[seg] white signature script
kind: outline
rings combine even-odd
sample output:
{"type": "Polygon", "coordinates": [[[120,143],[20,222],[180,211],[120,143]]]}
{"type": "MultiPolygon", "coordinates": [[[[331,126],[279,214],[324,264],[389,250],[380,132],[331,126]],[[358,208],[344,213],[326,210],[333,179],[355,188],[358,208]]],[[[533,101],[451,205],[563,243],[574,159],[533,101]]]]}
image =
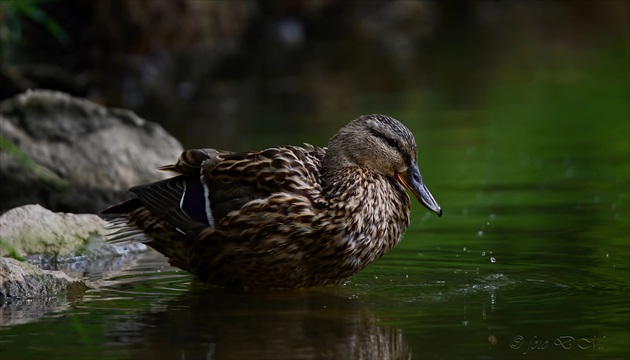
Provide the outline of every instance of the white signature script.
{"type": "Polygon", "coordinates": [[[510,342],[510,348],[515,350],[524,349],[523,355],[532,350],[543,350],[548,348],[551,346],[568,350],[573,349],[587,350],[588,349],[601,349],[602,341],[606,338],[605,336],[599,337],[576,337],[564,335],[553,338],[547,338],[536,336],[527,339],[521,335],[515,335],[510,342]]]}

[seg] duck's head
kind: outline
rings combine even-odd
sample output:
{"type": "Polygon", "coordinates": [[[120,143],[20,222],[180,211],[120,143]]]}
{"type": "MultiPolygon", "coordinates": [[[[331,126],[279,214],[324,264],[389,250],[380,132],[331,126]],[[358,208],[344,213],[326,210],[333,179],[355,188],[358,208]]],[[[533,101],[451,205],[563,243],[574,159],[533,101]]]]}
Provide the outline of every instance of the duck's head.
{"type": "Polygon", "coordinates": [[[325,169],[332,169],[357,166],[361,166],[382,174],[396,180],[409,190],[422,205],[441,216],[442,211],[423,181],[417,163],[417,146],[413,135],[407,127],[395,119],[385,115],[374,114],[362,116],[352,121],[340,130],[329,142],[325,158],[322,164],[325,169]]]}

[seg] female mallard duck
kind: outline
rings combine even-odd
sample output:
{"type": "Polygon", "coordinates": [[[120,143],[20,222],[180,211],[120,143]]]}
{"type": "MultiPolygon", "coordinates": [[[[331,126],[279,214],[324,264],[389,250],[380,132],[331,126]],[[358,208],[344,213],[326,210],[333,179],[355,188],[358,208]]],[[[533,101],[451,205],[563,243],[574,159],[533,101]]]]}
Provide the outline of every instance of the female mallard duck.
{"type": "Polygon", "coordinates": [[[410,222],[410,201],[405,189],[409,190],[422,205],[439,215],[443,212],[423,182],[417,166],[417,147],[412,133],[399,121],[384,115],[360,116],[345,126],[329,141],[328,148],[281,146],[248,153],[238,153],[213,149],[184,150],[175,164],[159,168],[176,173],[176,177],[129,189],[138,197],[104,210],[102,214],[118,216],[114,223],[121,230],[117,238],[130,239],[140,235],[144,242],[166,256],[173,265],[193,273],[203,281],[216,285],[246,287],[302,287],[341,283],[396,246],[410,222]]]}

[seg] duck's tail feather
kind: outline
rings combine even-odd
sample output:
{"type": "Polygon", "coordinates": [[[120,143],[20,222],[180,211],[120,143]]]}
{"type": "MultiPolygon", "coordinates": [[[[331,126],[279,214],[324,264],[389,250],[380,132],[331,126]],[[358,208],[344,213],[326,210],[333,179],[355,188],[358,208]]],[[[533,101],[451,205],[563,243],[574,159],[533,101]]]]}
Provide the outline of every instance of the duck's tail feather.
{"type": "Polygon", "coordinates": [[[104,210],[100,214],[110,222],[105,236],[106,241],[117,244],[124,244],[134,242],[144,243],[167,257],[172,265],[187,270],[191,237],[174,225],[153,213],[140,199],[136,198],[104,210]]]}
{"type": "Polygon", "coordinates": [[[209,224],[212,218],[209,202],[204,201],[207,197],[206,188],[201,184],[198,176],[179,176],[149,184],[137,186],[130,189],[137,197],[103,210],[100,214],[109,221],[110,225],[107,241],[117,243],[122,243],[138,241],[144,243],[158,251],[170,259],[171,264],[187,270],[188,250],[199,231],[203,229],[210,232],[213,224],[209,224]]]}
{"type": "Polygon", "coordinates": [[[108,224],[105,235],[107,242],[114,244],[124,244],[136,242],[147,243],[151,241],[143,232],[142,230],[135,226],[129,224],[125,218],[121,217],[115,217],[117,218],[108,219],[108,224]]]}

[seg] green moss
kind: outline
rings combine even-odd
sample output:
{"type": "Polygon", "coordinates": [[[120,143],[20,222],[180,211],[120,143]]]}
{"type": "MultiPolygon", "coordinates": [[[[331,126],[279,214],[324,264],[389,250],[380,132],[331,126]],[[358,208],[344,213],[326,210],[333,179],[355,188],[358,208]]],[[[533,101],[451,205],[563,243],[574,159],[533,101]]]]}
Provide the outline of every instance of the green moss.
{"type": "Polygon", "coordinates": [[[0,149],[6,152],[29,170],[36,176],[58,190],[64,190],[68,188],[67,182],[60,178],[51,170],[39,164],[27,154],[21,150],[18,146],[8,139],[0,135],[0,149]]]}
{"type": "Polygon", "coordinates": [[[3,256],[4,256],[15,259],[20,261],[24,261],[25,259],[21,256],[18,253],[14,246],[5,241],[0,239],[0,250],[3,254],[3,256]]]}

